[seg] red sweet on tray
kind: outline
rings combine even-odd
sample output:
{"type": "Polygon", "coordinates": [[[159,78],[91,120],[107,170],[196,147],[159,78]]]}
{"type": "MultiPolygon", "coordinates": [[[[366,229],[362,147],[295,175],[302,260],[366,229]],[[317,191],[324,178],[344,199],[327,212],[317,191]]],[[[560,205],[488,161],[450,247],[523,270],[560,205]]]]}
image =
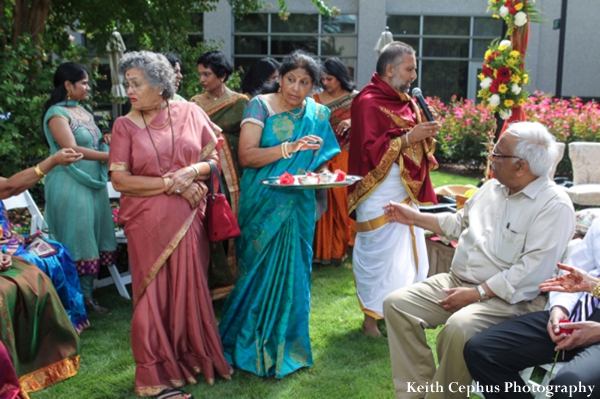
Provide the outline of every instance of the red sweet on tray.
{"type": "Polygon", "coordinates": [[[284,172],[279,178],[279,184],[282,185],[293,185],[295,181],[295,179],[293,175],[287,172],[284,172]]]}
{"type": "Polygon", "coordinates": [[[346,174],[343,170],[337,169],[334,172],[334,174],[338,175],[336,177],[335,182],[344,182],[346,179],[346,174]]]}

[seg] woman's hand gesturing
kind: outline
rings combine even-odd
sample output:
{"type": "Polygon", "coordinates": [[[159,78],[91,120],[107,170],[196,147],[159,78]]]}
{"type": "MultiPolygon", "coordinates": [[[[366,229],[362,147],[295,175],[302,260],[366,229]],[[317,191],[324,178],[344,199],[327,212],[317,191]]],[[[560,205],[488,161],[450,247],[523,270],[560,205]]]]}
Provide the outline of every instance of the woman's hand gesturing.
{"type": "Polygon", "coordinates": [[[52,155],[51,158],[55,165],[60,165],[67,166],[82,159],[83,154],[77,152],[70,148],[63,148],[52,155]]]}
{"type": "Polygon", "coordinates": [[[290,143],[289,149],[290,153],[299,152],[297,151],[314,150],[319,149],[321,144],[324,140],[320,137],[315,135],[307,135],[294,142],[290,143]]]}

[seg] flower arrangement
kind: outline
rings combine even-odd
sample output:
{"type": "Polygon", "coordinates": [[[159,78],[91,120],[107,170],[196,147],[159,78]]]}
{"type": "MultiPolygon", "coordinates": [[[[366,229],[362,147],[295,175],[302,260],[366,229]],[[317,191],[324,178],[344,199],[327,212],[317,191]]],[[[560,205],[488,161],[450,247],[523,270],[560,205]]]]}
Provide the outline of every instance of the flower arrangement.
{"type": "Polygon", "coordinates": [[[488,0],[488,12],[493,12],[492,17],[497,18],[501,18],[506,22],[507,28],[507,36],[512,35],[515,29],[527,27],[526,26],[528,22],[540,22],[537,11],[533,4],[536,0],[488,0]]]}
{"type": "Polygon", "coordinates": [[[528,83],[529,79],[528,73],[523,69],[524,61],[524,54],[513,48],[510,40],[501,40],[495,39],[485,54],[482,72],[479,76],[481,89],[478,93],[478,97],[482,98],[482,103],[490,107],[494,112],[498,112],[502,119],[508,119],[512,114],[512,107],[524,105],[530,94],[522,88],[528,83]]]}

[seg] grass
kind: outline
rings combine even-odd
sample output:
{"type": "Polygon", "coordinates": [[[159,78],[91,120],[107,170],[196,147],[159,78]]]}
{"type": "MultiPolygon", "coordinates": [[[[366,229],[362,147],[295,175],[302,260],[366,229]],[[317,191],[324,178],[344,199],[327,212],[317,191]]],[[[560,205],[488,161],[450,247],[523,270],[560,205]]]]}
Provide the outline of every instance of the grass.
{"type": "MultiPolygon", "coordinates": [[[[282,399],[393,398],[393,388],[387,340],[362,336],[361,330],[362,315],[356,297],[350,260],[339,267],[313,267],[310,330],[314,361],[313,367],[300,370],[280,380],[259,377],[236,369],[231,382],[218,379],[214,386],[209,386],[200,378],[198,385],[186,386],[185,390],[193,394],[195,398],[260,399],[282,399]]],[[[81,334],[82,344],[81,364],[78,374],[70,379],[38,392],[30,394],[32,399],[59,398],[135,398],[133,393],[135,366],[130,345],[130,323],[132,315],[132,303],[119,296],[114,285],[96,291],[95,296],[112,311],[104,316],[93,312],[89,315],[92,326],[81,334]]],[[[447,184],[476,184],[478,180],[434,171],[431,176],[435,186],[447,184]]],[[[434,347],[437,330],[426,330],[428,342],[434,347]]],[[[219,318],[222,302],[214,302],[215,312],[219,318]]],[[[385,324],[381,323],[380,327],[385,334],[385,324]]]]}

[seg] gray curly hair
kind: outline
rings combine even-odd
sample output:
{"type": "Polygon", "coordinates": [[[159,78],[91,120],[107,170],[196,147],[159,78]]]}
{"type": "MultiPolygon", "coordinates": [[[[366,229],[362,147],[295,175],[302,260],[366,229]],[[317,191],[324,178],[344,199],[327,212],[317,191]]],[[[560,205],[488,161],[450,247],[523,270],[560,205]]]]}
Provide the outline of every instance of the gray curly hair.
{"type": "Polygon", "coordinates": [[[169,99],[175,94],[175,74],[173,69],[166,57],[161,54],[148,51],[140,51],[138,52],[130,52],[125,54],[119,63],[118,68],[118,72],[124,77],[126,71],[133,68],[137,68],[141,70],[145,78],[153,89],[162,89],[161,96],[165,99],[169,99]]]}

